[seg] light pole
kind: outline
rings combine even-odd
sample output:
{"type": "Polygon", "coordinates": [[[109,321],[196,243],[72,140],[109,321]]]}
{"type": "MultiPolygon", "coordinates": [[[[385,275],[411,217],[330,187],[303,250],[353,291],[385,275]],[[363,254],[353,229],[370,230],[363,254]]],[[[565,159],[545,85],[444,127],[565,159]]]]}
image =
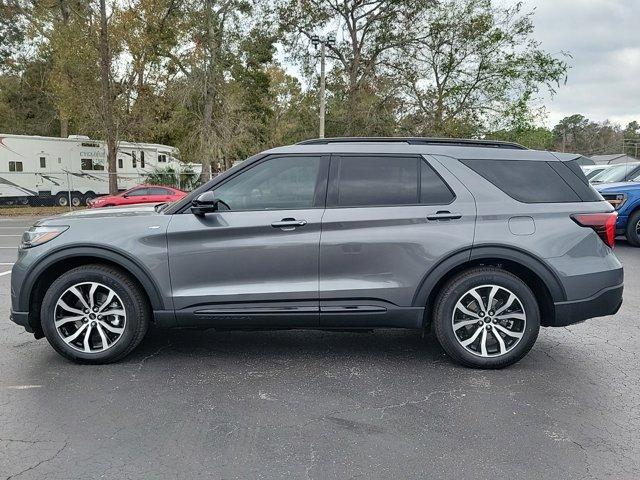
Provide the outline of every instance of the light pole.
{"type": "Polygon", "coordinates": [[[326,52],[325,50],[327,45],[335,45],[336,40],[334,35],[330,35],[323,39],[317,35],[313,35],[311,39],[313,46],[317,49],[320,45],[320,63],[321,68],[320,77],[319,100],[320,101],[319,108],[319,138],[324,138],[325,134],[325,86],[326,82],[325,75],[325,64],[326,52]]]}

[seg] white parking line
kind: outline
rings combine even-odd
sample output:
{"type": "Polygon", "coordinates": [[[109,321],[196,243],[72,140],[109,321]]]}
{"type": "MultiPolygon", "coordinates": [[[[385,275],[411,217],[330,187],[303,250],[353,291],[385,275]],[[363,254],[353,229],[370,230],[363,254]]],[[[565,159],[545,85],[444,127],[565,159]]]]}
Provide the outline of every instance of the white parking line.
{"type": "Polygon", "coordinates": [[[0,277],[7,275],[11,273],[11,270],[3,272],[0,272],[0,277]]]}
{"type": "Polygon", "coordinates": [[[0,234],[0,237],[20,237],[23,235],[15,234],[0,234]]]}

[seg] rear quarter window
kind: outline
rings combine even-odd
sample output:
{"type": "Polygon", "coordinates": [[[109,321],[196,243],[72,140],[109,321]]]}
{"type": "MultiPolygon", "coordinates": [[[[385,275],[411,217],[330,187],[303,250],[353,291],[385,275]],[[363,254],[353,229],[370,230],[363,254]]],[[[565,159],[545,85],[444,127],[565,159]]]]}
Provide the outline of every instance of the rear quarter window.
{"type": "Polygon", "coordinates": [[[516,200],[526,203],[566,203],[586,201],[602,201],[601,197],[588,183],[581,172],[580,177],[573,169],[562,162],[553,162],[522,160],[461,160],[461,162],[490,182],[505,193],[516,200]]]}

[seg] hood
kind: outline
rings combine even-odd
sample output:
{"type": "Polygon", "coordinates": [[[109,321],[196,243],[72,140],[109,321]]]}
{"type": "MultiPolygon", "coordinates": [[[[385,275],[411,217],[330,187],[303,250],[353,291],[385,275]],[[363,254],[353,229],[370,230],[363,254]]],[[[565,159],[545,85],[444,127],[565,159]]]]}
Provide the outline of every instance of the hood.
{"type": "Polygon", "coordinates": [[[65,219],[89,219],[138,216],[155,216],[162,215],[154,210],[157,203],[152,204],[142,204],[130,205],[119,207],[112,207],[88,209],[69,212],[41,220],[38,224],[47,221],[65,219]]]}
{"type": "Polygon", "coordinates": [[[617,182],[615,183],[607,183],[597,184],[593,185],[596,190],[602,193],[621,193],[625,191],[634,190],[640,190],[640,182],[617,182]]]}

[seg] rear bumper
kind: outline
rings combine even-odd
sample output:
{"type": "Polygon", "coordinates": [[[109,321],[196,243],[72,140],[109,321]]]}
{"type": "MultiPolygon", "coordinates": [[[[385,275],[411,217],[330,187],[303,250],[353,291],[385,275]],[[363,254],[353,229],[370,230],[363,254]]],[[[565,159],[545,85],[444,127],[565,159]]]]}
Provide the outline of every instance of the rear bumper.
{"type": "Polygon", "coordinates": [[[554,322],[548,326],[560,327],[578,323],[591,318],[613,315],[618,312],[622,304],[623,284],[603,289],[594,295],[585,299],[561,302],[555,303],[555,315],[554,322]]]}

